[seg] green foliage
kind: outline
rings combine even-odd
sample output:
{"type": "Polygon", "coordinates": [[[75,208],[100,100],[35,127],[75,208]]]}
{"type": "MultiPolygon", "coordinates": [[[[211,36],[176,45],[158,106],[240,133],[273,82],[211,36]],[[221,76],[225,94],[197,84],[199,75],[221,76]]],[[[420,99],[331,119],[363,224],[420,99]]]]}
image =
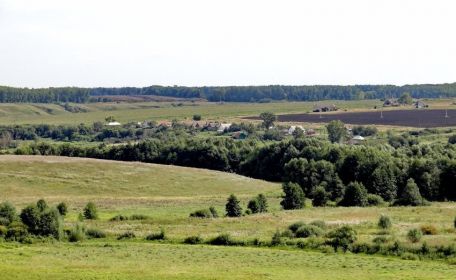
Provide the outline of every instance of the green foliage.
{"type": "Polygon", "coordinates": [[[45,200],[43,199],[41,199],[37,201],[36,205],[38,209],[38,210],[42,212],[43,211],[47,208],[48,208],[48,206],[45,200]]]}
{"type": "Polygon", "coordinates": [[[327,243],[331,246],[337,251],[340,247],[345,252],[349,249],[352,244],[357,240],[357,235],[356,231],[349,226],[344,226],[342,227],[334,230],[329,233],[328,234],[328,238],[327,243]]]}
{"type": "Polygon", "coordinates": [[[327,226],[325,222],[320,220],[317,220],[313,221],[309,224],[320,228],[323,230],[326,230],[327,226]]]}
{"type": "Polygon", "coordinates": [[[367,197],[367,191],[364,186],[360,183],[356,182],[352,182],[346,187],[345,194],[343,198],[339,203],[339,205],[344,206],[358,206],[362,207],[367,206],[368,202],[367,197]]]}
{"type": "Polygon", "coordinates": [[[1,203],[0,204],[0,225],[7,226],[14,221],[17,217],[17,215],[15,207],[9,202],[3,202],[1,203]]]}
{"type": "Polygon", "coordinates": [[[367,202],[368,206],[380,206],[385,205],[385,202],[381,196],[374,194],[368,194],[367,197],[367,202]]]}
{"type": "Polygon", "coordinates": [[[193,115],[192,119],[195,121],[200,121],[202,119],[201,115],[197,114],[193,115]]]}
{"type": "Polygon", "coordinates": [[[197,218],[213,218],[213,216],[212,212],[208,209],[200,209],[202,210],[197,210],[191,213],[190,216],[190,217],[197,218]]]}
{"type": "Polygon", "coordinates": [[[85,233],[87,237],[92,238],[96,238],[96,239],[100,238],[104,238],[106,237],[106,233],[103,231],[99,229],[95,228],[88,228],[85,233]]]}
{"type": "Polygon", "coordinates": [[[289,182],[282,184],[282,187],[284,194],[282,197],[281,205],[285,210],[300,209],[304,207],[305,205],[305,198],[304,193],[300,186],[298,184],[290,182],[289,182]]]}
{"type": "Polygon", "coordinates": [[[150,218],[149,216],[141,214],[133,214],[127,219],[132,220],[146,220],[150,218]]]}
{"type": "Polygon", "coordinates": [[[409,92],[404,92],[397,101],[401,104],[405,104],[409,105],[413,103],[413,100],[409,92]]]}
{"type": "Polygon", "coordinates": [[[422,225],[420,228],[421,231],[423,235],[436,235],[438,232],[436,227],[432,225],[422,225]]]}
{"type": "Polygon", "coordinates": [[[417,229],[410,229],[407,234],[407,238],[410,242],[415,243],[416,243],[420,241],[422,237],[422,233],[421,230],[417,229]]]}
{"type": "Polygon", "coordinates": [[[125,221],[129,220],[129,217],[121,214],[117,215],[111,218],[110,221],[125,221]]]}
{"type": "Polygon", "coordinates": [[[26,225],[20,222],[14,221],[8,226],[7,231],[5,236],[5,240],[23,242],[28,236],[28,231],[26,225]]]}
{"type": "Polygon", "coordinates": [[[204,241],[202,237],[198,236],[190,236],[184,239],[184,244],[193,244],[191,245],[198,244],[202,244],[204,241]]]}
{"type": "Polygon", "coordinates": [[[166,238],[166,234],[164,229],[162,228],[161,227],[160,232],[156,233],[152,233],[148,235],[147,235],[145,239],[149,241],[158,240],[165,240],[166,238]]]}
{"type": "Polygon", "coordinates": [[[61,216],[66,216],[66,215],[68,212],[68,208],[65,202],[60,202],[62,203],[59,203],[56,207],[59,212],[61,216]]]}
{"type": "Polygon", "coordinates": [[[267,212],[268,205],[266,197],[262,194],[259,194],[258,196],[248,202],[248,206],[247,207],[250,211],[252,214],[261,213],[267,212]]]}
{"type": "Polygon", "coordinates": [[[262,126],[267,129],[268,129],[273,126],[274,122],[276,121],[276,117],[273,113],[269,112],[262,112],[259,117],[263,121],[262,126]]]}
{"type": "Polygon", "coordinates": [[[333,120],[326,125],[326,127],[328,134],[328,139],[333,143],[338,143],[344,140],[347,134],[347,131],[345,127],[344,123],[339,120],[333,120]]]}
{"type": "Polygon", "coordinates": [[[315,237],[322,236],[324,233],[323,229],[320,228],[320,227],[313,225],[304,225],[300,227],[299,227],[297,231],[295,233],[296,237],[300,238],[315,237]]]}
{"type": "Polygon", "coordinates": [[[211,206],[210,205],[209,210],[211,213],[213,218],[218,218],[219,216],[219,215],[216,209],[214,208],[216,207],[211,206]]]}
{"type": "Polygon", "coordinates": [[[375,126],[354,126],[352,130],[353,135],[359,135],[364,137],[373,136],[377,134],[378,130],[375,126]]]}
{"type": "Polygon", "coordinates": [[[229,234],[221,234],[217,236],[209,241],[209,244],[214,245],[227,246],[236,244],[232,238],[229,234]]]}
{"type": "Polygon", "coordinates": [[[313,196],[312,205],[315,207],[323,207],[327,205],[328,201],[328,195],[326,192],[324,187],[322,186],[320,186],[316,188],[313,194],[313,196]]]}
{"type": "Polygon", "coordinates": [[[132,239],[136,237],[135,233],[131,231],[127,231],[123,233],[118,236],[117,239],[118,240],[132,239]]]}
{"type": "Polygon", "coordinates": [[[306,225],[306,223],[302,221],[297,221],[299,222],[296,222],[290,225],[288,228],[290,230],[294,233],[302,226],[306,225]]]}
{"type": "Polygon", "coordinates": [[[276,231],[272,237],[271,242],[271,246],[277,246],[283,244],[282,235],[279,230],[276,230],[276,231]]]}
{"type": "Polygon", "coordinates": [[[396,205],[411,206],[418,206],[425,205],[425,202],[421,195],[418,187],[414,180],[412,178],[408,179],[408,180],[406,185],[402,192],[401,196],[399,198],[395,203],[396,205]]]}
{"type": "Polygon", "coordinates": [[[96,205],[92,202],[89,202],[85,207],[83,210],[83,215],[85,219],[94,220],[98,219],[98,213],[96,205]]]}
{"type": "Polygon", "coordinates": [[[81,223],[77,223],[70,232],[68,236],[68,241],[71,242],[82,242],[85,238],[85,226],[81,223]]]}
{"type": "Polygon", "coordinates": [[[452,135],[451,135],[448,140],[448,143],[451,144],[456,144],[456,134],[452,135]]]}
{"type": "Polygon", "coordinates": [[[242,216],[242,209],[240,205],[240,202],[234,194],[231,194],[228,199],[225,207],[226,211],[226,216],[231,217],[238,217],[242,216]]]}
{"type": "Polygon", "coordinates": [[[21,212],[20,217],[22,222],[28,227],[28,231],[33,234],[41,236],[51,236],[59,240],[63,237],[63,221],[62,217],[59,212],[56,208],[49,208],[44,200],[39,200],[36,205],[30,205],[24,208],[21,212]]]}
{"type": "Polygon", "coordinates": [[[378,227],[381,229],[385,229],[383,230],[390,229],[392,227],[392,223],[390,218],[389,217],[385,215],[381,215],[378,222],[378,227]]]}

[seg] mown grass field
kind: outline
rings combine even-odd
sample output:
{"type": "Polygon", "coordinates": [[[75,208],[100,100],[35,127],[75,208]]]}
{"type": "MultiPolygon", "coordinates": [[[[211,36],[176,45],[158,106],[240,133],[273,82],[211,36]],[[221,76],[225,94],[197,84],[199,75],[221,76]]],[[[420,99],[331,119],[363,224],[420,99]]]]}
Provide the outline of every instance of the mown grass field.
{"type": "Polygon", "coordinates": [[[456,203],[434,203],[427,207],[313,208],[309,206],[305,209],[293,211],[281,211],[279,204],[281,192],[280,185],[221,172],[172,166],[72,158],[31,156],[0,156],[0,201],[9,200],[20,208],[43,197],[52,205],[64,200],[71,207],[64,226],[71,228],[88,200],[95,202],[99,208],[100,219],[96,221],[85,221],[87,228],[99,228],[108,234],[107,238],[99,241],[87,240],[80,244],[73,244],[60,242],[25,245],[10,243],[0,243],[0,271],[3,279],[126,279],[346,279],[350,278],[365,279],[453,279],[456,267],[444,261],[411,261],[394,258],[346,254],[326,254],[296,249],[281,249],[238,247],[223,247],[196,245],[176,245],[188,236],[197,235],[207,239],[222,233],[228,233],[236,239],[269,241],[277,229],[284,230],[289,224],[298,221],[324,220],[330,227],[348,223],[357,230],[360,241],[370,241],[379,234],[376,224],[381,213],[390,216],[393,222],[393,229],[390,238],[407,243],[406,234],[409,229],[431,224],[437,228],[439,233],[422,238],[430,245],[449,244],[456,242],[456,233],[453,227],[453,220],[456,213],[456,203]],[[232,192],[240,198],[244,210],[249,199],[262,192],[267,195],[270,207],[270,213],[233,218],[201,219],[189,218],[190,212],[213,205],[223,216],[226,199],[232,192]],[[118,214],[143,214],[151,217],[146,220],[113,222],[108,219],[118,214]],[[168,240],[164,243],[151,243],[144,240],[144,236],[157,231],[164,227],[168,240]],[[137,237],[129,241],[117,241],[116,236],[126,231],[134,231],[137,237]]]}

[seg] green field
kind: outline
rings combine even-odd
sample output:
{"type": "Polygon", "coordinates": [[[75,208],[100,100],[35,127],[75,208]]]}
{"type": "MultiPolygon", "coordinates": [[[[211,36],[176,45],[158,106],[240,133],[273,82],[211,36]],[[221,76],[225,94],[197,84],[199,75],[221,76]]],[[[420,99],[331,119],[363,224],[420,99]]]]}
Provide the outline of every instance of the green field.
{"type": "Polygon", "coordinates": [[[28,156],[0,156],[0,201],[9,200],[19,208],[44,197],[52,205],[64,200],[71,208],[64,226],[70,229],[87,201],[94,201],[99,207],[100,219],[96,221],[86,221],[86,226],[100,228],[109,235],[105,240],[98,241],[88,240],[78,244],[59,242],[49,242],[26,245],[11,243],[0,243],[0,270],[3,279],[27,278],[32,279],[126,279],[275,279],[345,279],[355,277],[359,279],[451,279],[456,269],[453,265],[443,261],[412,261],[386,257],[314,252],[282,248],[221,247],[201,245],[177,245],[185,238],[192,235],[199,235],[206,239],[222,233],[228,233],[238,240],[251,240],[255,238],[268,242],[276,229],[284,229],[290,224],[297,221],[323,220],[331,227],[343,224],[351,224],[358,232],[359,240],[368,242],[378,235],[376,223],[381,213],[390,216],[394,224],[391,238],[407,243],[406,234],[409,229],[432,223],[439,233],[422,238],[430,245],[449,244],[456,242],[456,233],[452,226],[456,208],[455,203],[435,203],[427,207],[313,208],[309,206],[302,210],[282,211],[279,205],[281,192],[280,185],[221,172],[181,167],[75,158],[28,156]],[[232,193],[237,194],[244,208],[249,199],[260,193],[265,193],[269,201],[271,213],[246,216],[239,218],[197,219],[188,217],[190,212],[213,205],[222,215],[227,196],[232,193]],[[166,230],[168,241],[156,243],[145,242],[143,238],[149,233],[157,232],[161,227],[166,230]],[[116,214],[146,214],[151,219],[136,221],[108,221],[116,214]],[[126,231],[134,231],[137,238],[130,241],[116,241],[116,236],[126,231]]]}

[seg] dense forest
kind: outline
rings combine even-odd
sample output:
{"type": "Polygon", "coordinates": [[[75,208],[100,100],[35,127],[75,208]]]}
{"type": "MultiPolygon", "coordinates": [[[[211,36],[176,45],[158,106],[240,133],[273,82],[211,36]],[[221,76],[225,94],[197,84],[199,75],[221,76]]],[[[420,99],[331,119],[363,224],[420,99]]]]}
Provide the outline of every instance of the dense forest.
{"type": "Polygon", "coordinates": [[[450,84],[426,85],[407,85],[403,86],[385,85],[365,85],[343,86],[318,85],[312,86],[285,86],[281,85],[261,86],[237,86],[215,87],[187,87],[175,86],[171,87],[157,86],[138,88],[133,87],[113,88],[78,88],[74,87],[34,89],[24,88],[0,87],[0,103],[26,102],[39,103],[69,102],[84,103],[90,101],[94,102],[109,101],[105,96],[127,96],[150,95],[184,98],[203,98],[213,102],[225,101],[230,102],[265,102],[282,100],[295,101],[340,100],[357,100],[368,99],[397,98],[405,92],[409,92],[414,98],[425,98],[456,97],[456,83],[450,84]]]}

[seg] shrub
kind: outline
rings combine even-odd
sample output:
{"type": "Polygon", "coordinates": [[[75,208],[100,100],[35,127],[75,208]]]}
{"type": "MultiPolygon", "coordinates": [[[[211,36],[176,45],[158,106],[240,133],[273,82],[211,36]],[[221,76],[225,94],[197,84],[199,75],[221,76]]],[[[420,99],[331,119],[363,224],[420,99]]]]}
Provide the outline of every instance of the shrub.
{"type": "Polygon", "coordinates": [[[118,236],[117,240],[131,239],[136,237],[135,233],[131,231],[127,231],[123,233],[118,236]]]}
{"type": "Polygon", "coordinates": [[[412,178],[408,179],[407,183],[401,195],[397,201],[395,203],[396,205],[411,206],[420,206],[425,204],[425,202],[421,195],[418,187],[414,180],[412,178]]]}
{"type": "Polygon", "coordinates": [[[0,237],[5,237],[7,232],[7,227],[2,225],[0,225],[0,237]]]}
{"type": "Polygon", "coordinates": [[[199,244],[203,243],[203,239],[199,236],[189,236],[191,237],[187,237],[184,241],[185,244],[199,244]]]}
{"type": "Polygon", "coordinates": [[[315,190],[313,194],[313,195],[312,205],[315,207],[323,207],[327,205],[328,201],[328,195],[326,191],[323,186],[318,186],[315,190]]]}
{"type": "Polygon", "coordinates": [[[87,237],[92,238],[104,238],[106,237],[106,233],[103,231],[99,229],[93,228],[89,229],[85,233],[87,237]]]}
{"type": "Polygon", "coordinates": [[[294,233],[302,226],[307,224],[306,223],[302,221],[297,221],[299,222],[296,222],[290,225],[288,228],[290,230],[294,233]]]}
{"type": "Polygon", "coordinates": [[[110,221],[125,221],[129,219],[127,216],[119,214],[120,215],[117,215],[111,218],[110,221]]]}
{"type": "Polygon", "coordinates": [[[234,242],[229,234],[221,234],[217,236],[209,241],[209,244],[214,245],[226,246],[233,245],[236,243],[234,242]]]}
{"type": "Polygon", "coordinates": [[[247,207],[249,211],[250,209],[250,213],[255,214],[255,213],[259,213],[259,209],[260,207],[258,202],[257,199],[253,199],[249,201],[247,207]]]}
{"type": "Polygon", "coordinates": [[[208,209],[203,209],[195,211],[190,214],[190,217],[197,218],[212,218],[213,216],[210,210],[208,209]]]}
{"type": "Polygon", "coordinates": [[[362,207],[367,206],[368,201],[367,200],[367,191],[363,184],[356,182],[351,182],[346,188],[345,193],[343,198],[339,203],[339,205],[344,206],[360,206],[362,207]]]}
{"type": "Polygon", "coordinates": [[[334,230],[329,233],[328,236],[329,239],[327,241],[328,245],[332,246],[336,251],[340,248],[342,248],[345,253],[349,248],[357,239],[357,235],[356,231],[349,226],[344,226],[342,227],[334,230]]]}
{"type": "Polygon", "coordinates": [[[377,244],[381,244],[386,243],[388,242],[388,238],[384,236],[378,236],[373,239],[373,243],[377,244]]]}
{"type": "Polygon", "coordinates": [[[368,206],[380,206],[385,204],[385,203],[384,199],[380,196],[375,194],[368,194],[367,197],[367,202],[368,206]]]}
{"type": "Polygon", "coordinates": [[[420,241],[422,237],[422,233],[421,230],[415,229],[411,229],[407,234],[407,238],[410,242],[415,243],[416,243],[420,241]]]}
{"type": "Polygon", "coordinates": [[[240,217],[242,214],[242,209],[239,203],[240,203],[236,196],[232,194],[233,195],[230,195],[228,199],[225,207],[226,211],[226,216],[231,217],[240,217]]]}
{"type": "Polygon", "coordinates": [[[132,220],[145,220],[149,219],[149,216],[141,214],[134,214],[132,215],[127,219],[132,220]]]}
{"type": "Polygon", "coordinates": [[[295,233],[296,237],[302,238],[313,237],[317,237],[323,235],[324,233],[323,229],[322,229],[319,227],[312,225],[304,225],[300,227],[299,227],[297,231],[295,233]]]}
{"type": "Polygon", "coordinates": [[[40,211],[36,205],[29,205],[22,209],[20,216],[21,221],[27,226],[29,231],[32,233],[37,234],[39,230],[40,216],[40,211]]]}
{"type": "Polygon", "coordinates": [[[320,220],[317,220],[313,221],[309,224],[317,227],[318,227],[324,230],[326,230],[327,226],[325,222],[320,220]]]}
{"type": "Polygon", "coordinates": [[[449,137],[448,142],[450,144],[456,144],[456,135],[453,135],[449,137]]]}
{"type": "Polygon", "coordinates": [[[63,222],[62,218],[60,214],[56,208],[47,208],[41,213],[37,233],[42,236],[51,236],[58,240],[60,240],[63,236],[63,222]]]}
{"type": "Polygon", "coordinates": [[[70,232],[68,238],[69,242],[80,242],[84,240],[85,238],[85,228],[83,224],[77,223],[74,227],[70,232]]]}
{"type": "Polygon", "coordinates": [[[454,227],[456,230],[456,216],[454,219],[454,227]]]}
{"type": "Polygon", "coordinates": [[[200,116],[202,115],[196,114],[194,115],[193,116],[193,120],[196,121],[200,121],[202,117],[200,116]]]}
{"type": "Polygon", "coordinates": [[[211,206],[210,208],[209,206],[209,210],[211,213],[213,218],[218,218],[219,216],[217,210],[216,211],[215,207],[211,206]]]}
{"type": "Polygon", "coordinates": [[[152,233],[148,235],[147,235],[145,239],[150,241],[157,240],[164,240],[166,239],[166,235],[164,229],[162,228],[159,233],[152,233]]]}
{"type": "Polygon", "coordinates": [[[17,216],[15,207],[9,202],[3,202],[1,203],[0,204],[0,225],[8,226],[11,223],[15,220],[17,216]]]}
{"type": "Polygon", "coordinates": [[[12,222],[7,229],[6,235],[5,236],[5,240],[23,242],[28,236],[27,226],[20,222],[12,222]]]}
{"type": "Polygon", "coordinates": [[[59,203],[56,207],[61,216],[66,216],[66,215],[68,212],[68,208],[65,202],[60,202],[62,203],[59,203]]]}
{"type": "Polygon", "coordinates": [[[272,237],[271,242],[271,246],[277,246],[283,244],[282,237],[282,236],[279,230],[276,230],[276,231],[272,237]]]}
{"type": "Polygon", "coordinates": [[[41,211],[44,211],[47,207],[48,209],[48,206],[45,200],[43,199],[39,199],[41,200],[38,200],[36,204],[37,208],[41,211]]]}
{"type": "Polygon", "coordinates": [[[425,235],[436,235],[438,231],[437,230],[435,226],[431,225],[422,225],[420,228],[420,229],[424,236],[425,235]]]}
{"type": "Polygon", "coordinates": [[[268,204],[266,196],[263,194],[259,194],[256,198],[257,201],[259,206],[259,213],[263,213],[268,212],[268,204]]]}
{"type": "Polygon", "coordinates": [[[282,186],[284,194],[282,197],[283,199],[281,202],[281,206],[286,210],[296,209],[300,209],[304,207],[305,205],[305,197],[304,193],[302,189],[298,184],[290,182],[286,183],[285,182],[282,186]]]}
{"type": "Polygon", "coordinates": [[[83,215],[85,219],[94,220],[98,219],[98,215],[96,206],[93,202],[89,202],[85,207],[83,211],[83,215]]]}
{"type": "Polygon", "coordinates": [[[392,227],[392,223],[390,218],[389,217],[385,215],[381,215],[378,222],[378,227],[382,229],[388,229],[392,227]]]}
{"type": "Polygon", "coordinates": [[[291,230],[287,229],[281,232],[281,234],[282,237],[290,238],[294,238],[294,234],[291,230]]]}

